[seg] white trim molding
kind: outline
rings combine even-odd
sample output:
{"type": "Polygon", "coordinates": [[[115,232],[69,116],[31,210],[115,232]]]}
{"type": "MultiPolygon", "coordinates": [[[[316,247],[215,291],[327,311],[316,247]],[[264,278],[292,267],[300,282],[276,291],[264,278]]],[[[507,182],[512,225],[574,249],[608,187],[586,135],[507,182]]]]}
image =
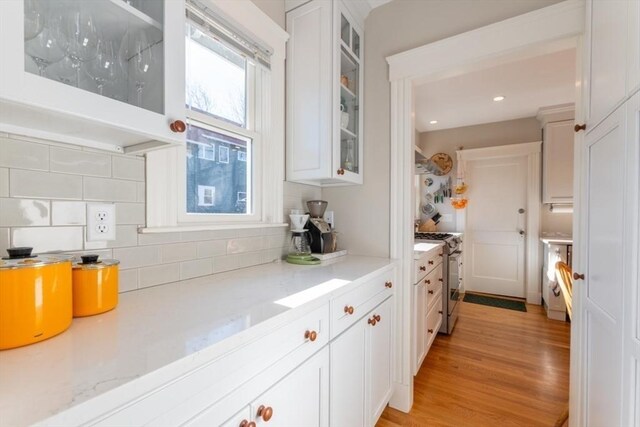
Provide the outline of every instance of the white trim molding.
{"type": "MultiPolygon", "coordinates": [[[[413,89],[421,81],[440,78],[444,75],[479,66],[486,66],[490,62],[512,60],[517,57],[522,58],[522,51],[541,53],[579,45],[584,26],[585,7],[583,0],[568,0],[563,2],[452,37],[387,57],[391,87],[390,108],[391,113],[390,242],[391,256],[400,260],[398,297],[396,301],[397,325],[397,351],[394,394],[390,402],[390,406],[408,413],[413,403],[413,379],[411,373],[411,337],[415,330],[412,320],[411,281],[412,273],[414,193],[412,189],[413,183],[413,161],[415,130],[413,115],[414,96],[413,89]]],[[[539,217],[534,212],[531,221],[529,253],[533,253],[533,238],[539,225],[539,217]]],[[[532,174],[536,173],[535,164],[541,160],[539,152],[530,156],[529,168],[532,174]]],[[[526,296],[532,301],[539,301],[539,291],[526,296]]],[[[529,191],[532,195],[540,183],[538,178],[529,191]]],[[[536,283],[533,273],[527,278],[532,283],[536,283]]],[[[578,63],[582,59],[578,50],[578,63]]]]}

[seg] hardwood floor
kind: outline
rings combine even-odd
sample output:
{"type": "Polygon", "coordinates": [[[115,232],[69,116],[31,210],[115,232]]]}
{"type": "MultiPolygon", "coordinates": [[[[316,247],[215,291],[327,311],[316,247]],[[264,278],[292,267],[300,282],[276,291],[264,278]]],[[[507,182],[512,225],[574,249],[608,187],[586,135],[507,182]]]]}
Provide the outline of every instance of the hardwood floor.
{"type": "Polygon", "coordinates": [[[527,313],[461,302],[460,314],[452,336],[439,335],[424,361],[414,383],[414,405],[409,415],[388,407],[379,420],[377,427],[409,426],[552,426],[568,403],[569,371],[569,345],[570,323],[548,320],[541,306],[527,305],[527,313]]]}

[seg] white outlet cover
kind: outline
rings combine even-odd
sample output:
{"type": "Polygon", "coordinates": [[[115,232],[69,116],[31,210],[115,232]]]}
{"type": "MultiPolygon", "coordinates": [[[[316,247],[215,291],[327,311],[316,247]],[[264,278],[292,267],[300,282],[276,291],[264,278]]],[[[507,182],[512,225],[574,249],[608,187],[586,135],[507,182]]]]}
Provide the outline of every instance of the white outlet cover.
{"type": "Polygon", "coordinates": [[[115,204],[109,203],[87,203],[86,235],[87,241],[110,241],[116,239],[116,221],[115,204]]]}

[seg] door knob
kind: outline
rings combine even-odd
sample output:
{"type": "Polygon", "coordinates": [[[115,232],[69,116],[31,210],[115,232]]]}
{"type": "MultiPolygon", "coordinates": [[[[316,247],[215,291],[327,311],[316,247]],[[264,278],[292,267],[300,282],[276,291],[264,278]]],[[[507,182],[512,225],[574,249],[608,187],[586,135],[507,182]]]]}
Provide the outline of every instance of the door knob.
{"type": "Polygon", "coordinates": [[[352,315],[354,312],[354,307],[352,306],[345,306],[344,308],[344,312],[347,314],[352,315]]]}
{"type": "Polygon", "coordinates": [[[272,417],[273,413],[273,409],[270,407],[266,407],[262,405],[258,408],[257,412],[257,416],[262,418],[265,422],[268,422],[272,417]]]}
{"type": "Polygon", "coordinates": [[[169,124],[169,126],[171,131],[175,132],[176,133],[183,133],[186,129],[186,125],[183,121],[179,120],[177,120],[169,124]]]}
{"type": "Polygon", "coordinates": [[[585,275],[583,274],[579,274],[575,272],[573,274],[573,279],[576,280],[583,280],[585,279],[585,275]]]}
{"type": "Polygon", "coordinates": [[[307,330],[304,335],[305,339],[308,339],[313,342],[314,341],[315,341],[317,337],[317,333],[315,331],[311,331],[307,330]]]}

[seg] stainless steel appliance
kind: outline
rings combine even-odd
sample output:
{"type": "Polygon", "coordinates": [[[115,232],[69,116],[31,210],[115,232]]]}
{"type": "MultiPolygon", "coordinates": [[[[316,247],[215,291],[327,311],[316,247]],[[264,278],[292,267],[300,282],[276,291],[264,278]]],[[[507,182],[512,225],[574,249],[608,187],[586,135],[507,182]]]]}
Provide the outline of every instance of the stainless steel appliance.
{"type": "Polygon", "coordinates": [[[433,243],[444,242],[443,255],[443,290],[442,295],[443,313],[448,313],[443,318],[439,332],[445,334],[451,334],[458,316],[459,307],[462,264],[462,234],[458,233],[429,233],[415,232],[414,239],[416,243],[422,242],[433,243]]]}

